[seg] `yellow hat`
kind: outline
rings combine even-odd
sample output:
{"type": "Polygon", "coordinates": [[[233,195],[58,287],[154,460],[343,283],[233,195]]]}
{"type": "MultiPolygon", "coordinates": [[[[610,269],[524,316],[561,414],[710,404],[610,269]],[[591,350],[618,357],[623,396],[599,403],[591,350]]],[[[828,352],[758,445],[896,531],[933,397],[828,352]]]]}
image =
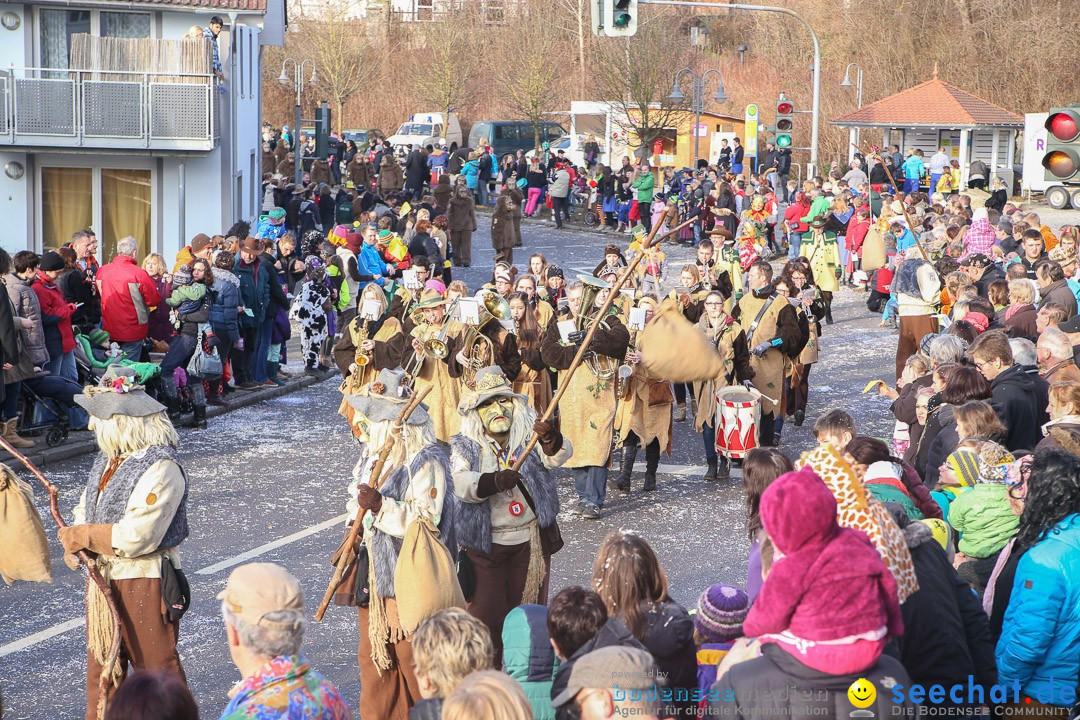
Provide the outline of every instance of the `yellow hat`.
{"type": "Polygon", "coordinates": [[[943,520],[939,518],[925,518],[918,520],[929,528],[934,538],[942,547],[947,552],[949,552],[951,532],[950,526],[943,520]]]}
{"type": "Polygon", "coordinates": [[[230,575],[224,590],[217,595],[217,599],[224,601],[229,611],[249,624],[276,630],[290,630],[299,627],[304,622],[304,601],[303,592],[298,581],[288,570],[274,563],[249,563],[235,568],[230,575]],[[295,620],[269,620],[267,614],[283,611],[295,612],[295,620]]]}

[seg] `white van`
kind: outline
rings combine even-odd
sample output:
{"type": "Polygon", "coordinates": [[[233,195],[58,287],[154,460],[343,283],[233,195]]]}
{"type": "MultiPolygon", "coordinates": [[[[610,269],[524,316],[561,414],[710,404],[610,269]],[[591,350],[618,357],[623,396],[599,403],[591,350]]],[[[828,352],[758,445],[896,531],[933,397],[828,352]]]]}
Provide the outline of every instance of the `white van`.
{"type": "MultiPolygon", "coordinates": [[[[423,148],[429,145],[435,146],[443,135],[443,113],[419,113],[410,116],[409,120],[401,125],[395,133],[387,138],[397,155],[403,155],[408,151],[407,145],[423,148]]],[[[463,142],[461,127],[456,114],[450,113],[445,135],[447,147],[450,151],[456,150],[463,142]]]]}

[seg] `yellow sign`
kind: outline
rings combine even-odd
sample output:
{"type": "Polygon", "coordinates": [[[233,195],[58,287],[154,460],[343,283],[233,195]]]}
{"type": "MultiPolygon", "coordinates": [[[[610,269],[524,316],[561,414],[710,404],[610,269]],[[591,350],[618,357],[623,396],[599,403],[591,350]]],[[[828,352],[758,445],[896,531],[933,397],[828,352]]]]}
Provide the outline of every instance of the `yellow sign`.
{"type": "Polygon", "coordinates": [[[756,157],[758,152],[758,134],[759,114],[757,105],[752,103],[747,105],[745,112],[745,133],[744,152],[745,156],[751,156],[756,157]]]}

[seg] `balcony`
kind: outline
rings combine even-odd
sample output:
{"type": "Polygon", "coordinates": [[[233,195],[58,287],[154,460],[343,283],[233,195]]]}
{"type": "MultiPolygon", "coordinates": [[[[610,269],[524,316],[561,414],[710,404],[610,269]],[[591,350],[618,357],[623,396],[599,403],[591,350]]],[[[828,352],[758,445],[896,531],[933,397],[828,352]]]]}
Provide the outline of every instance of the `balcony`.
{"type": "Polygon", "coordinates": [[[75,149],[210,152],[220,141],[220,115],[223,96],[216,78],[210,74],[177,74],[91,70],[62,70],[39,68],[0,70],[0,147],[49,148],[75,149]]]}

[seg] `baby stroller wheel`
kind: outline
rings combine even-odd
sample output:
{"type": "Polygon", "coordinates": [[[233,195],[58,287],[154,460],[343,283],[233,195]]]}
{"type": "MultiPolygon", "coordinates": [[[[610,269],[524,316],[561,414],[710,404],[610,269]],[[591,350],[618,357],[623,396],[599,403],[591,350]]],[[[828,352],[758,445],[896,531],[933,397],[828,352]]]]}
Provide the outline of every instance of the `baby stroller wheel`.
{"type": "Polygon", "coordinates": [[[68,438],[68,432],[67,428],[60,426],[54,426],[47,431],[46,438],[46,443],[48,447],[55,447],[63,443],[68,438]]]}
{"type": "Polygon", "coordinates": [[[598,217],[595,211],[590,209],[585,211],[584,216],[584,222],[586,226],[591,227],[595,227],[598,223],[598,217]]]}

